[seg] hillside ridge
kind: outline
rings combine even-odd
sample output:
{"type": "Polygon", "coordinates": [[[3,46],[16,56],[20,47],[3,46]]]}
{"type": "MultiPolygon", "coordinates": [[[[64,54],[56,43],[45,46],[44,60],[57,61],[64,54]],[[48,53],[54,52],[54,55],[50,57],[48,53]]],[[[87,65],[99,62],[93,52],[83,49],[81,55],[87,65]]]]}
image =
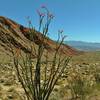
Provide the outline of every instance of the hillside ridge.
{"type": "MultiPolygon", "coordinates": [[[[36,45],[39,45],[41,42],[42,44],[43,34],[35,30],[34,30],[33,34],[34,32],[33,37],[33,39],[30,38],[30,31],[33,31],[33,30],[32,30],[29,28],[25,27],[10,19],[2,16],[0,16],[0,46],[4,48],[6,51],[10,51],[11,53],[11,49],[9,43],[9,41],[14,48],[19,48],[26,53],[30,53],[31,52],[30,43],[31,42],[36,45]]],[[[80,52],[66,44],[67,45],[63,44],[62,44],[60,49],[59,52],[61,52],[63,54],[72,56],[75,55],[79,54],[80,52]]],[[[52,52],[56,50],[56,44],[57,46],[56,42],[48,38],[45,38],[45,39],[43,43],[44,46],[46,50],[49,50],[47,51],[52,52]]],[[[33,51],[33,56],[35,56],[34,52],[33,51]]]]}

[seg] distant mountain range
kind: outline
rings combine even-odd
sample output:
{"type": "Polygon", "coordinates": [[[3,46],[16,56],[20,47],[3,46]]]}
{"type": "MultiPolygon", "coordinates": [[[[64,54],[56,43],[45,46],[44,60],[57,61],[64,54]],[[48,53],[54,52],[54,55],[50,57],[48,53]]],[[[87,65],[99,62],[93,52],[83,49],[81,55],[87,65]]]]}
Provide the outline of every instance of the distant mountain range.
{"type": "Polygon", "coordinates": [[[63,43],[65,43],[79,50],[86,51],[100,51],[100,43],[94,43],[90,42],[76,41],[66,41],[63,43]]]}

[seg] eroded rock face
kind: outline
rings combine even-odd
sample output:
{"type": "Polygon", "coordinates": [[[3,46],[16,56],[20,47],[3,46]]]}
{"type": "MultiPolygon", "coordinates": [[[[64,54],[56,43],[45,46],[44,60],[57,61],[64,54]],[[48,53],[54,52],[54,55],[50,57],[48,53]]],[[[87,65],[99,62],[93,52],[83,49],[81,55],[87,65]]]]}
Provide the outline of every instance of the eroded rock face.
{"type": "MultiPolygon", "coordinates": [[[[35,30],[32,30],[21,25],[7,18],[0,16],[0,46],[1,46],[6,50],[11,52],[11,50],[10,46],[13,46],[15,48],[19,48],[25,52],[25,53],[29,53],[31,52],[30,43],[31,42],[33,42],[33,44],[37,45],[37,46],[43,42],[45,49],[49,51],[50,52],[52,52],[56,50],[56,44],[57,46],[56,42],[55,42],[52,40],[48,38],[45,38],[44,42],[42,41],[43,37],[43,34],[40,33],[35,30]],[[30,30],[31,30],[33,34],[32,33],[33,39],[30,37],[31,32],[30,34],[30,30]]],[[[62,45],[59,51],[60,52],[65,55],[70,55],[70,56],[74,55],[79,54],[79,52],[71,47],[67,45],[63,44],[62,45]]],[[[33,51],[33,56],[35,56],[34,52],[33,51]]]]}

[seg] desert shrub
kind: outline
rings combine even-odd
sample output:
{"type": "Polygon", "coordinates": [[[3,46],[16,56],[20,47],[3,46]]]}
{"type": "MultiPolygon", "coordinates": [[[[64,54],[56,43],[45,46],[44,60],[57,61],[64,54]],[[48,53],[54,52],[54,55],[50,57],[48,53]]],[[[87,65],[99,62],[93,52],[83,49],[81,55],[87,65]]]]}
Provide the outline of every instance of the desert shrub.
{"type": "Polygon", "coordinates": [[[100,70],[99,66],[96,66],[95,68],[94,75],[96,82],[96,83],[100,83],[100,70]]]}
{"type": "Polygon", "coordinates": [[[84,66],[79,67],[81,66],[75,66],[75,68],[73,68],[69,69],[69,73],[70,72],[67,80],[68,80],[70,90],[71,88],[72,100],[78,99],[81,100],[86,100],[87,97],[91,94],[92,94],[93,91],[95,86],[95,80],[93,72],[91,75],[91,71],[88,65],[87,68],[83,68],[86,66],[82,67],[84,66]]]}
{"type": "Polygon", "coordinates": [[[97,65],[95,68],[94,74],[96,85],[95,83],[95,88],[100,91],[100,69],[97,65]]]}
{"type": "Polygon", "coordinates": [[[96,73],[95,76],[96,82],[99,83],[100,83],[100,73],[96,73]]]}
{"type": "MultiPolygon", "coordinates": [[[[52,54],[52,57],[49,56],[51,56],[50,51],[46,50],[47,45],[45,45],[46,41],[47,43],[49,38],[47,38],[48,34],[49,26],[54,16],[53,16],[45,6],[42,6],[42,10],[44,10],[44,12],[42,14],[39,10],[38,12],[39,18],[39,29],[38,32],[36,31],[33,27],[29,18],[28,19],[29,24],[30,28],[30,33],[29,31],[30,37],[30,48],[31,52],[23,55],[21,51],[16,53],[12,46],[10,45],[12,52],[13,56],[14,64],[16,71],[17,76],[19,81],[21,84],[23,89],[24,89],[26,97],[27,100],[48,100],[50,95],[52,92],[57,82],[61,77],[64,72],[64,71],[67,67],[67,65],[71,58],[70,56],[63,55],[60,53],[60,49],[62,46],[63,42],[65,38],[62,34],[63,31],[58,31],[59,36],[58,39],[55,44],[55,49],[52,54]],[[40,36],[40,40],[42,40],[37,42],[41,42],[37,45],[37,49],[34,43],[34,34],[37,34],[37,36],[39,31],[40,32],[42,33],[40,36]],[[35,57],[33,56],[35,53],[35,57]]],[[[19,51],[20,48],[19,47],[17,51],[19,51]]]]}
{"type": "Polygon", "coordinates": [[[72,97],[73,99],[77,98],[75,99],[80,98],[80,100],[86,100],[86,96],[87,96],[92,93],[93,89],[93,85],[92,87],[89,82],[86,81],[81,79],[82,78],[77,78],[79,79],[74,79],[72,84],[71,82],[71,87],[72,97]]]}

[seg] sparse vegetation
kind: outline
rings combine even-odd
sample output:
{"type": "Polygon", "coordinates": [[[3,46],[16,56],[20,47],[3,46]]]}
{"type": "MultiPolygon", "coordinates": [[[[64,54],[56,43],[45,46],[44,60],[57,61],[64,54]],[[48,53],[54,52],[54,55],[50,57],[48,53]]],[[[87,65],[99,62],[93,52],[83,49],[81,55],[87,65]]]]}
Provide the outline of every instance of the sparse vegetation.
{"type": "MultiPolygon", "coordinates": [[[[89,62],[84,63],[86,62],[85,61],[81,62],[78,62],[77,64],[78,59],[77,62],[76,60],[75,62],[76,56],[75,59],[68,64],[68,68],[67,71],[63,77],[62,75],[62,77],[57,83],[54,88],[53,92],[51,94],[49,99],[52,100],[70,100],[74,97],[75,97],[76,94],[75,93],[73,97],[71,89],[72,88],[71,83],[75,81],[75,79],[77,80],[77,78],[75,78],[73,77],[79,75],[81,80],[82,78],[83,80],[83,76],[85,77],[84,80],[86,81],[81,81],[85,84],[88,82],[88,84],[84,87],[86,87],[84,91],[82,91],[86,93],[85,94],[86,99],[84,100],[97,100],[95,99],[99,100],[100,96],[100,83],[98,82],[96,82],[95,75],[95,74],[99,74],[100,73],[99,70],[100,63],[94,59],[94,61],[93,63],[90,57],[90,60],[88,56],[85,55],[89,55],[87,54],[84,55],[83,54],[81,58],[79,57],[79,61],[83,61],[80,59],[84,59],[82,58],[86,57],[89,62]],[[91,82],[91,86],[87,86],[90,85],[91,82]],[[97,68],[97,73],[96,71],[97,68]],[[80,72],[79,70],[80,68],[80,72]],[[78,74],[77,72],[78,70],[78,74]],[[66,78],[65,76],[66,74],[66,78]],[[71,80],[72,78],[73,80],[71,80]]],[[[8,68],[10,67],[9,65],[7,70],[7,65],[5,68],[1,67],[0,68],[1,68],[0,73],[0,99],[2,100],[6,100],[3,98],[7,98],[8,92],[10,93],[8,94],[12,94],[16,93],[16,99],[13,100],[21,100],[25,99],[24,94],[24,92],[16,77],[15,72],[15,71],[16,70],[8,68]],[[6,78],[9,84],[10,80],[10,77],[12,77],[13,77],[12,83],[14,83],[10,86],[4,86],[5,81],[6,83],[6,78]],[[22,95],[23,99],[21,99],[20,95],[21,97],[22,95]],[[5,77],[8,76],[9,76],[9,77],[5,77]]],[[[89,54],[90,56],[96,58],[94,57],[94,53],[89,54]]],[[[80,100],[79,98],[79,94],[78,93],[78,98],[76,98],[80,100]]],[[[95,56],[100,56],[98,55],[100,54],[96,55],[95,56]]],[[[81,88],[84,88],[83,85],[81,88]]],[[[79,87],[78,89],[80,89],[79,91],[81,90],[79,87]]],[[[77,60],[78,58],[78,57],[77,55],[77,60]]],[[[14,94],[13,96],[15,96],[14,94]]],[[[5,66],[5,63],[4,64],[5,66]]]]}

